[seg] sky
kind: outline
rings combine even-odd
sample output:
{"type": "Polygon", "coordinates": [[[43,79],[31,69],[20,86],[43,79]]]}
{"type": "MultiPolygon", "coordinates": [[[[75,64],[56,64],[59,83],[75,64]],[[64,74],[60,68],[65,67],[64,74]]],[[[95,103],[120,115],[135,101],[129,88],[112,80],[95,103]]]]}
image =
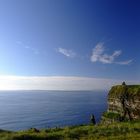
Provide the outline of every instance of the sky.
{"type": "Polygon", "coordinates": [[[126,83],[136,84],[140,83],[140,7],[140,0],[0,0],[0,90],[36,89],[51,90],[96,90],[107,89],[114,84],[118,84],[122,81],[126,81],[126,83]]]}

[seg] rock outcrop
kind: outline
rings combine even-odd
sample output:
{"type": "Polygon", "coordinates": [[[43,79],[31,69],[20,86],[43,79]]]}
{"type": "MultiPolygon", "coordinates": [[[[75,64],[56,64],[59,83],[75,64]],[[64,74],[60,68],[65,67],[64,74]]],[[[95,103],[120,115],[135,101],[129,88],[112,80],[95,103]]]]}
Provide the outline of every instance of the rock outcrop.
{"type": "Polygon", "coordinates": [[[104,113],[102,117],[102,122],[122,121],[129,120],[140,120],[140,85],[127,85],[123,84],[121,85],[113,86],[109,92],[108,97],[108,108],[107,112],[104,113]]]}

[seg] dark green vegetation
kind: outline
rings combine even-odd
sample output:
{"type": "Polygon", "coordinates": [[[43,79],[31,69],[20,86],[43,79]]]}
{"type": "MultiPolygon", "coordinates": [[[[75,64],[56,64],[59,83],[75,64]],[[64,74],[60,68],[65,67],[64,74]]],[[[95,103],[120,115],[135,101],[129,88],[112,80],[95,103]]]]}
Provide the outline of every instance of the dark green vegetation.
{"type": "Polygon", "coordinates": [[[108,95],[111,99],[111,97],[114,98],[112,97],[117,97],[121,95],[126,93],[133,96],[140,95],[140,85],[119,85],[117,86],[113,86],[110,91],[108,95]]]}
{"type": "Polygon", "coordinates": [[[117,119],[121,116],[120,115],[119,113],[109,112],[105,112],[103,115],[104,117],[112,119],[117,119]]]}
{"type": "Polygon", "coordinates": [[[61,128],[45,129],[38,131],[36,129],[32,129],[25,131],[14,132],[0,131],[0,140],[98,140],[118,140],[116,139],[123,140],[139,140],[140,138],[140,122],[122,122],[120,123],[113,123],[109,125],[102,125],[102,124],[94,126],[93,125],[89,125],[77,126],[61,128]]]}

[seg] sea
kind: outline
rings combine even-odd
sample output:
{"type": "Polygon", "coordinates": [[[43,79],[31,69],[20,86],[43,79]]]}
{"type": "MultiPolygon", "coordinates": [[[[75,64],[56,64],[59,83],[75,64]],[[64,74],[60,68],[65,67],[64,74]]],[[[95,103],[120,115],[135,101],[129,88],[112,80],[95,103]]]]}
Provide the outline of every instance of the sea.
{"type": "Polygon", "coordinates": [[[90,120],[90,114],[94,114],[97,123],[99,123],[102,114],[107,108],[107,91],[44,91],[39,90],[35,91],[0,91],[0,129],[16,131],[19,130],[23,130],[35,127],[39,129],[44,128],[60,127],[77,125],[88,124],[89,124],[90,120]]]}

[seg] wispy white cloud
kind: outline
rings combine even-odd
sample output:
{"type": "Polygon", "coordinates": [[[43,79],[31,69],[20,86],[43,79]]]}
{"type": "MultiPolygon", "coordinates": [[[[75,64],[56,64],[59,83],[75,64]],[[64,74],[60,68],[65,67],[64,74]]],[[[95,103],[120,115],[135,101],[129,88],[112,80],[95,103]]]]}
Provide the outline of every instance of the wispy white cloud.
{"type": "Polygon", "coordinates": [[[72,58],[76,56],[76,53],[74,51],[66,49],[59,47],[58,50],[58,52],[66,56],[67,57],[68,57],[72,58]]]}
{"type": "Polygon", "coordinates": [[[133,60],[128,60],[126,61],[116,62],[116,64],[124,65],[128,65],[132,63],[133,60]]]}
{"type": "MultiPolygon", "coordinates": [[[[70,77],[64,76],[42,76],[44,77],[36,76],[0,76],[0,90],[70,90],[108,90],[110,89],[112,85],[119,84],[120,84],[123,82],[120,80],[107,79],[99,78],[79,77],[69,76],[70,77]]],[[[127,84],[138,84],[140,81],[129,81],[125,80],[127,84]]]]}
{"type": "Polygon", "coordinates": [[[122,51],[120,50],[116,50],[110,55],[105,53],[106,50],[105,49],[104,43],[98,43],[92,51],[91,62],[100,62],[106,64],[111,64],[113,63],[122,65],[126,65],[130,64],[133,60],[128,60],[124,61],[116,62],[116,58],[122,54],[122,51]]]}
{"type": "Polygon", "coordinates": [[[20,41],[15,42],[20,46],[18,47],[21,47],[30,51],[34,53],[35,54],[39,54],[40,53],[38,49],[37,48],[33,48],[33,47],[27,45],[20,41]]]}

